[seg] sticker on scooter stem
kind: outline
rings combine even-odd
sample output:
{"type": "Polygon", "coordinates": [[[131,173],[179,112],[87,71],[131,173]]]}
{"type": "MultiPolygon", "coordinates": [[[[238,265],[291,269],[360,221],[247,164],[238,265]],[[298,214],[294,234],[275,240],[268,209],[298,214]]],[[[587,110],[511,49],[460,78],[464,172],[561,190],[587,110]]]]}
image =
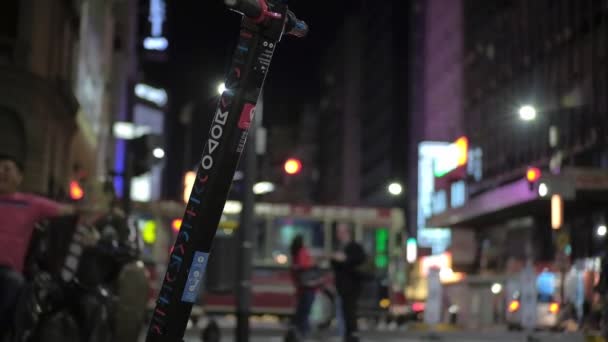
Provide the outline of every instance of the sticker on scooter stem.
{"type": "Polygon", "coordinates": [[[203,280],[207,264],[209,253],[200,252],[196,251],[194,255],[193,259],[188,276],[181,300],[184,302],[195,303],[200,289],[200,286],[203,280]]]}
{"type": "Polygon", "coordinates": [[[238,126],[241,129],[249,129],[255,113],[255,105],[247,103],[244,106],[239,119],[238,126]]]}

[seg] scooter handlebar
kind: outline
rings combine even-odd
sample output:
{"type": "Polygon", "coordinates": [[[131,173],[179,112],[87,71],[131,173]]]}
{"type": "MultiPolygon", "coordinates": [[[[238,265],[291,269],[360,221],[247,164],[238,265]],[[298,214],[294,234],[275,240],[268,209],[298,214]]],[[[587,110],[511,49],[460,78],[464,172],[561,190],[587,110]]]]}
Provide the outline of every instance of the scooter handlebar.
{"type": "Polygon", "coordinates": [[[309,28],[307,24],[303,21],[298,19],[293,12],[289,11],[287,13],[287,21],[285,29],[285,33],[299,38],[304,37],[308,34],[309,28]]]}
{"type": "Polygon", "coordinates": [[[264,11],[263,4],[265,4],[265,0],[224,0],[225,5],[233,10],[242,14],[247,17],[252,18],[258,18],[262,16],[264,11]]]}
{"type": "MultiPolygon", "coordinates": [[[[266,0],[224,0],[225,5],[231,9],[243,15],[256,21],[261,21],[268,17],[279,19],[281,18],[280,14],[275,13],[268,11],[268,5],[266,0]]],[[[297,37],[303,37],[307,35],[308,31],[308,26],[305,22],[298,19],[297,18],[294,13],[288,10],[287,13],[287,19],[285,27],[285,34],[297,37]]]]}

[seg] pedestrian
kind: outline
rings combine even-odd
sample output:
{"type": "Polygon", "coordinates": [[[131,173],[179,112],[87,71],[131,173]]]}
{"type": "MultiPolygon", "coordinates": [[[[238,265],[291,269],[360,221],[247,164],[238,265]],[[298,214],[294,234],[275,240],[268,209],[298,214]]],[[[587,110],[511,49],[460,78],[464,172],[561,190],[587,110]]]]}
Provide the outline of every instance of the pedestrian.
{"type": "Polygon", "coordinates": [[[359,267],[366,261],[366,255],[362,246],[353,240],[350,227],[344,224],[337,225],[337,238],[340,245],[340,250],[334,253],[331,257],[332,267],[334,271],[336,289],[340,298],[342,316],[344,323],[344,342],[354,342],[359,341],[358,335],[357,318],[357,310],[358,302],[362,286],[362,281],[359,267]]]}
{"type": "Polygon", "coordinates": [[[36,223],[55,217],[76,214],[79,209],[71,205],[58,203],[49,199],[37,195],[20,192],[18,190],[23,178],[23,165],[16,156],[0,155],[0,251],[0,295],[0,331],[7,331],[14,316],[16,301],[25,281],[23,271],[30,242],[36,223]]]}
{"type": "Polygon", "coordinates": [[[300,338],[306,338],[310,332],[310,324],[309,317],[314,300],[316,291],[321,282],[321,276],[314,260],[312,257],[308,247],[304,243],[302,235],[298,235],[291,241],[290,250],[292,265],[291,264],[294,285],[296,289],[296,308],[294,318],[294,324],[300,338]]]}

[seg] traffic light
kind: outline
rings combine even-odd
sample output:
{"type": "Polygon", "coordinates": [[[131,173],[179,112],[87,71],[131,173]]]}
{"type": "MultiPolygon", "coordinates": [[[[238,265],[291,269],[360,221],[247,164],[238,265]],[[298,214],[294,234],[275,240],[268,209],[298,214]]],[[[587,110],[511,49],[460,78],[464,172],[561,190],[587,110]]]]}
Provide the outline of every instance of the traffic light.
{"type": "Polygon", "coordinates": [[[541,176],[541,172],[539,168],[535,167],[530,167],[527,169],[526,176],[528,182],[536,182],[541,176]]]}
{"type": "Polygon", "coordinates": [[[295,158],[289,158],[284,164],[284,169],[287,174],[291,175],[295,175],[301,172],[302,166],[302,164],[300,160],[295,158]]]}
{"type": "Polygon", "coordinates": [[[145,134],[141,136],[129,141],[131,155],[132,157],[133,176],[139,176],[150,171],[150,169],[164,158],[165,154],[163,147],[162,135],[154,134],[145,134]]]}
{"type": "Polygon", "coordinates": [[[74,201],[78,201],[84,198],[84,190],[81,185],[77,180],[73,180],[70,182],[69,189],[69,193],[70,199],[74,201]]]}
{"type": "Polygon", "coordinates": [[[542,174],[540,169],[536,167],[529,167],[526,172],[526,179],[529,185],[530,191],[534,190],[536,182],[541,178],[542,174]]]}

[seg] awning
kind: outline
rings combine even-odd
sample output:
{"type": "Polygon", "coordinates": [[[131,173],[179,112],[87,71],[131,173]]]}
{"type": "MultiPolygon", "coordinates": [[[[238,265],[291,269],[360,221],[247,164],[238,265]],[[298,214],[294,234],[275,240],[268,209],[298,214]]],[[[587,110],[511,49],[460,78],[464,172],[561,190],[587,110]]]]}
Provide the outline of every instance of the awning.
{"type": "Polygon", "coordinates": [[[568,194],[563,198],[575,205],[579,200],[596,202],[600,200],[608,203],[608,196],[605,196],[608,191],[608,170],[585,168],[565,168],[559,176],[550,176],[540,180],[539,184],[544,181],[548,186],[549,192],[546,197],[541,197],[536,189],[531,189],[527,181],[523,179],[501,186],[468,200],[463,207],[451,208],[442,213],[433,216],[427,219],[426,227],[475,227],[502,221],[510,218],[521,217],[533,214],[539,210],[550,210],[549,198],[553,190],[559,189],[560,194],[568,194]]]}

